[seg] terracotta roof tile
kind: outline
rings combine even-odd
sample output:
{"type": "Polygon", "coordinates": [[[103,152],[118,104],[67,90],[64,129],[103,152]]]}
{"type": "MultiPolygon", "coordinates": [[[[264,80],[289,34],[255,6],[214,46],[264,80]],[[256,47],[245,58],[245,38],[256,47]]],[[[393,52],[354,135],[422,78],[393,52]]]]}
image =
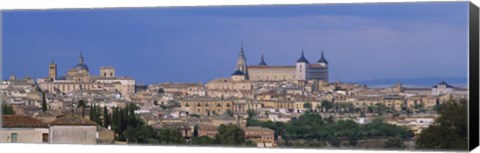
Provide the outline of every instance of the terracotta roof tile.
{"type": "Polygon", "coordinates": [[[37,128],[48,127],[48,124],[40,120],[29,116],[13,115],[2,115],[2,128],[37,128]]]}

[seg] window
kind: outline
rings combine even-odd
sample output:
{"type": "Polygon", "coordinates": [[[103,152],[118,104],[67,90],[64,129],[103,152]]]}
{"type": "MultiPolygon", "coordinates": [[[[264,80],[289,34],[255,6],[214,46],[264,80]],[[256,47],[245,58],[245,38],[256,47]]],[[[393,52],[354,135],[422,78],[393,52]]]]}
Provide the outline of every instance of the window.
{"type": "Polygon", "coordinates": [[[16,133],[11,133],[11,142],[14,143],[18,142],[18,134],[16,133]]]}

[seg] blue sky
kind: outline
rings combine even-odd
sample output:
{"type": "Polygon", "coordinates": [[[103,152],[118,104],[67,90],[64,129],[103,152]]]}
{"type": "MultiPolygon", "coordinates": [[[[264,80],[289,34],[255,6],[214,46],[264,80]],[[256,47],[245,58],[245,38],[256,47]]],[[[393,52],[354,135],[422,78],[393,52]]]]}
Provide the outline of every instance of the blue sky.
{"type": "Polygon", "coordinates": [[[467,77],[468,2],[437,2],[435,3],[398,3],[352,4],[291,5],[255,6],[170,7],[155,8],[77,9],[51,10],[23,10],[2,12],[3,52],[3,79],[7,78],[12,71],[18,77],[31,76],[36,78],[48,76],[48,65],[53,57],[57,62],[59,75],[64,75],[68,69],[77,63],[80,51],[82,51],[91,74],[98,75],[99,67],[110,65],[116,68],[118,76],[131,76],[141,83],[155,83],[168,81],[187,82],[207,81],[219,77],[227,77],[233,72],[240,47],[240,41],[243,40],[248,64],[258,64],[262,52],[268,65],[293,65],[300,56],[300,50],[304,48],[307,59],[311,62],[317,61],[323,49],[330,64],[330,80],[354,81],[381,78],[455,77],[467,77]]]}

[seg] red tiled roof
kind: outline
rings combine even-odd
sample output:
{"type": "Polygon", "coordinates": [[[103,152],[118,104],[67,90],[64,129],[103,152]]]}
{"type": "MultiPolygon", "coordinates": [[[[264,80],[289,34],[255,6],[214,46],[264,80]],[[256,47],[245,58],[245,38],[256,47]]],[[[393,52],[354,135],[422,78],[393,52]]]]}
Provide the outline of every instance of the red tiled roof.
{"type": "Polygon", "coordinates": [[[48,127],[48,124],[40,120],[29,116],[13,115],[2,115],[2,123],[1,127],[4,128],[37,128],[48,127]]]}

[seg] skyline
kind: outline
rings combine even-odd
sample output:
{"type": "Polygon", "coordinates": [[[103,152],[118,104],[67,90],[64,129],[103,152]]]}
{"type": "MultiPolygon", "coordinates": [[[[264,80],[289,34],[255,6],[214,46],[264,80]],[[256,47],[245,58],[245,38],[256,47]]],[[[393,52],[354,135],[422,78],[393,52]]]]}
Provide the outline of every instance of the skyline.
{"type": "Polygon", "coordinates": [[[264,55],[266,63],[270,65],[293,65],[300,56],[300,51],[304,48],[306,58],[312,63],[320,58],[321,51],[325,50],[325,56],[330,63],[330,76],[332,80],[350,81],[383,78],[456,77],[467,77],[467,35],[468,29],[467,2],[438,2],[432,3],[363,4],[339,4],[268,6],[174,7],[159,8],[50,10],[46,11],[3,11],[3,79],[7,79],[11,71],[18,77],[31,76],[35,78],[48,76],[48,65],[53,57],[57,63],[59,75],[63,75],[76,63],[81,50],[92,75],[97,75],[100,66],[112,66],[116,68],[118,76],[130,76],[140,83],[179,82],[205,82],[218,77],[227,77],[234,71],[235,61],[240,50],[240,41],[243,41],[248,64],[252,65],[260,63],[260,54],[264,55]],[[32,55],[27,57],[18,55],[32,55]],[[384,57],[379,59],[371,57],[384,57]]]}

